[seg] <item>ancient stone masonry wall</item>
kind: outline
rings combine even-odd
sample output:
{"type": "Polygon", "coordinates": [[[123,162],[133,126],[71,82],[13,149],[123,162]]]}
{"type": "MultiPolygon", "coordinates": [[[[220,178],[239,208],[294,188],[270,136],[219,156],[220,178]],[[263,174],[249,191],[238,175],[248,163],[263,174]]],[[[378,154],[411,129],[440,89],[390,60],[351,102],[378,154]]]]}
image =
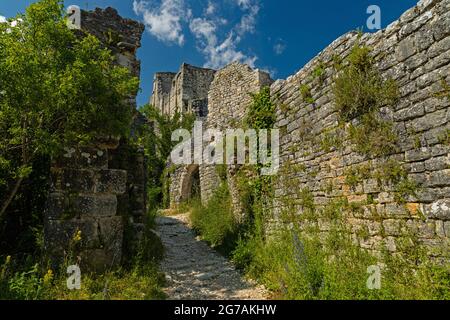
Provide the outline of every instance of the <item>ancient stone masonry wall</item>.
{"type": "Polygon", "coordinates": [[[215,71],[210,69],[200,68],[192,66],[187,64],[183,64],[178,73],[155,73],[153,91],[150,103],[163,113],[173,116],[177,112],[183,113],[195,111],[200,108],[199,116],[206,116],[204,106],[208,96],[209,87],[213,79],[215,71]]]}
{"type": "MultiPolygon", "coordinates": [[[[271,86],[271,94],[278,107],[276,126],[281,132],[281,171],[276,188],[275,217],[282,210],[285,197],[298,200],[298,215],[303,211],[300,195],[288,186],[294,184],[298,189],[312,192],[315,206],[320,209],[335,199],[345,197],[351,203],[361,207],[346,218],[361,246],[377,253],[384,247],[394,253],[397,249],[397,237],[406,230],[414,231],[421,242],[427,245],[430,255],[439,258],[449,259],[450,216],[450,180],[448,135],[449,131],[450,103],[449,98],[438,97],[434,94],[443,90],[442,79],[450,83],[450,0],[423,0],[385,29],[374,34],[366,34],[359,40],[360,44],[370,46],[378,68],[384,77],[396,80],[400,90],[400,101],[392,107],[381,108],[380,114],[385,120],[393,122],[393,131],[398,135],[397,150],[386,157],[370,158],[354,151],[354,147],[349,140],[344,139],[343,146],[324,148],[324,144],[330,133],[337,137],[340,119],[334,103],[333,84],[335,73],[332,66],[334,57],[345,58],[358,40],[357,33],[350,33],[339,38],[296,74],[284,81],[278,81],[271,86]],[[369,175],[352,186],[347,183],[350,171],[365,167],[371,172],[383,167],[389,160],[393,160],[405,169],[409,179],[418,185],[417,194],[407,196],[405,204],[395,200],[395,186],[381,182],[369,175]],[[300,90],[301,85],[309,85],[313,101],[304,102],[300,90]],[[325,76],[320,80],[311,76],[319,65],[325,68],[325,76]],[[301,170],[291,170],[295,166],[301,170]]],[[[325,232],[329,229],[329,223],[323,219],[319,223],[320,231],[325,232]]]]}
{"type": "MultiPolygon", "coordinates": [[[[146,212],[146,168],[144,155],[142,150],[129,151],[131,147],[115,138],[99,138],[90,147],[76,148],[67,146],[65,155],[59,159],[54,159],[52,167],[52,188],[45,216],[45,246],[50,257],[57,263],[76,249],[81,265],[92,270],[102,271],[121,264],[124,245],[124,226],[130,226],[134,229],[133,236],[138,237],[143,228],[143,217],[146,212]]],[[[109,8],[104,10],[98,9],[92,12],[82,11],[82,29],[96,36],[112,51],[118,64],[128,68],[133,75],[140,76],[140,63],[136,56],[136,51],[140,46],[140,41],[144,26],[134,21],[120,18],[115,9],[109,8]]],[[[136,111],[136,94],[127,99],[128,107],[135,112],[130,130],[135,131],[137,126],[146,125],[136,111]]]]}
{"type": "Polygon", "coordinates": [[[82,11],[81,20],[81,28],[96,37],[111,50],[116,57],[119,64],[130,69],[132,74],[139,77],[140,73],[140,62],[136,58],[136,51],[141,45],[141,37],[144,30],[144,25],[134,20],[122,18],[114,8],[109,7],[104,10],[97,8],[93,11],[82,11]]]}
{"type": "MultiPolygon", "coordinates": [[[[206,118],[198,117],[204,120],[203,125],[204,131],[210,128],[222,130],[233,128],[245,117],[248,106],[252,101],[250,93],[255,93],[260,91],[262,87],[271,85],[272,81],[267,73],[257,70],[253,70],[248,66],[237,63],[233,63],[216,72],[210,86],[205,104],[203,108],[208,110],[206,118]]],[[[190,187],[192,183],[193,175],[199,171],[200,179],[201,198],[203,203],[206,203],[220,183],[220,177],[218,176],[216,166],[210,166],[205,164],[195,165],[177,167],[171,175],[170,193],[171,205],[176,205],[183,201],[188,200],[190,196],[190,187]]],[[[234,176],[237,167],[228,167],[228,182],[232,196],[234,207],[237,217],[241,211],[238,191],[235,185],[234,176]]],[[[191,86],[193,92],[198,92],[204,90],[203,86],[199,89],[194,87],[195,81],[191,86]]]]}
{"type": "MultiPolygon", "coordinates": [[[[288,210],[300,217],[305,210],[305,196],[312,198],[320,231],[325,235],[330,229],[330,221],[323,218],[324,209],[331,204],[346,199],[345,216],[354,238],[360,245],[376,254],[385,249],[394,252],[398,251],[398,240],[406,234],[413,235],[426,245],[431,256],[439,260],[449,260],[450,217],[449,121],[450,115],[448,85],[450,81],[450,0],[422,0],[385,29],[373,34],[348,33],[335,41],[297,73],[286,80],[279,80],[272,84],[268,75],[234,63],[217,72],[209,88],[207,103],[208,112],[205,128],[229,129],[241,123],[251,102],[250,94],[269,84],[272,98],[277,107],[275,128],[280,129],[281,141],[281,168],[274,180],[273,220],[271,226],[281,223],[281,212],[288,210]],[[377,157],[357,152],[355,141],[349,136],[350,128],[361,124],[356,120],[345,123],[335,104],[334,84],[339,74],[339,65],[347,63],[346,59],[355,45],[369,47],[378,71],[383,79],[393,79],[398,86],[400,98],[397,103],[379,108],[377,115],[388,128],[392,123],[391,133],[397,137],[394,150],[377,157]],[[400,174],[403,185],[380,176],[400,174]],[[293,210],[288,203],[294,203],[293,210]],[[442,93],[447,85],[447,93],[442,93]]],[[[196,167],[179,167],[172,175],[170,193],[172,206],[186,200],[185,187],[196,167]]],[[[200,165],[201,198],[205,204],[220,183],[216,166],[200,165]]],[[[233,177],[237,167],[228,167],[227,180],[232,196],[235,212],[240,213],[239,197],[233,177]]]]}
{"type": "MultiPolygon", "coordinates": [[[[252,70],[249,66],[238,63],[233,63],[218,71],[211,86],[208,97],[208,108],[209,112],[206,122],[206,128],[218,129],[222,131],[234,128],[240,128],[241,124],[247,113],[248,108],[252,101],[250,93],[257,93],[265,86],[269,86],[272,82],[270,76],[266,73],[259,70],[252,70]]],[[[220,182],[216,166],[201,165],[200,168],[200,177],[202,202],[205,203],[210,199],[214,191],[218,186],[220,182]]],[[[231,165],[227,167],[227,180],[232,198],[234,211],[238,219],[241,216],[242,212],[240,199],[234,176],[237,170],[236,166],[231,165]]]]}
{"type": "Polygon", "coordinates": [[[66,153],[62,158],[54,162],[52,168],[52,191],[49,196],[47,212],[45,218],[45,245],[49,256],[53,258],[53,262],[61,262],[63,258],[68,255],[70,250],[80,249],[79,261],[71,261],[78,262],[83,266],[93,270],[103,270],[121,263],[122,249],[123,227],[122,217],[117,215],[118,196],[126,192],[127,171],[121,170],[113,170],[108,168],[108,154],[110,149],[118,145],[113,140],[112,144],[81,149],[67,148],[66,153]],[[77,235],[78,231],[82,240],[78,244],[77,235]]]}
{"type": "Polygon", "coordinates": [[[176,73],[165,72],[160,72],[155,74],[154,78],[153,87],[153,91],[150,103],[154,106],[164,114],[170,114],[170,93],[172,86],[172,81],[174,80],[176,73]]]}

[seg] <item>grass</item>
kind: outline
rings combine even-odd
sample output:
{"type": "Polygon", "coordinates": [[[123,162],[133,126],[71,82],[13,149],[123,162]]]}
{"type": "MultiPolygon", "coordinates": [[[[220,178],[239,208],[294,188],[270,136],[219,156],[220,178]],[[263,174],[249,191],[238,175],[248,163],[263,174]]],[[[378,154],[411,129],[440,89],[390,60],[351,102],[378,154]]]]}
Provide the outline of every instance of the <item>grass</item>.
{"type": "Polygon", "coordinates": [[[16,264],[11,261],[7,262],[6,259],[3,265],[0,269],[1,273],[0,282],[0,299],[13,300],[149,300],[164,299],[165,296],[161,289],[164,282],[164,276],[158,271],[158,267],[156,263],[148,263],[144,266],[140,267],[136,267],[130,270],[124,269],[108,272],[99,275],[91,274],[81,274],[81,290],[69,290],[67,287],[67,276],[63,270],[55,274],[53,270],[44,268],[38,264],[35,264],[30,267],[23,267],[18,268],[16,264]]]}
{"type": "Polygon", "coordinates": [[[300,87],[300,93],[303,101],[309,104],[314,104],[315,101],[312,95],[310,87],[306,84],[302,84],[300,87]]]}
{"type": "Polygon", "coordinates": [[[64,262],[55,271],[39,254],[22,257],[0,257],[0,299],[13,300],[155,300],[164,299],[165,295],[162,290],[166,278],[159,270],[158,263],[163,254],[163,248],[159,238],[150,230],[153,226],[154,212],[150,212],[148,218],[144,235],[134,251],[123,254],[125,259],[130,260],[119,269],[107,271],[101,274],[91,273],[81,274],[81,290],[68,290],[67,285],[67,278],[66,268],[69,264],[70,257],[76,257],[76,242],[81,240],[82,235],[77,233],[74,237],[74,245],[69,246],[73,248],[67,254],[64,262]]]}
{"type": "Polygon", "coordinates": [[[201,204],[200,200],[192,201],[192,208],[190,217],[193,228],[202,236],[203,240],[207,241],[211,246],[219,248],[226,246],[235,233],[235,220],[232,209],[231,196],[226,182],[222,182],[211,198],[205,206],[201,204]]]}
{"type": "MultiPolygon", "coordinates": [[[[306,217],[293,221],[289,213],[291,223],[279,229],[275,236],[265,239],[254,237],[239,241],[233,256],[235,263],[252,277],[257,279],[283,299],[305,300],[315,300],[420,299],[429,299],[448,300],[450,296],[450,265],[437,265],[429,259],[413,234],[404,233],[397,239],[397,244],[403,255],[395,255],[383,250],[381,262],[354,242],[345,222],[345,202],[336,201],[328,206],[323,213],[329,220],[332,228],[325,234],[320,234],[316,226],[307,227],[306,217]],[[368,267],[378,265],[381,269],[381,290],[371,290],[367,287],[368,267]]],[[[316,211],[318,217],[321,213],[316,211]]]]}

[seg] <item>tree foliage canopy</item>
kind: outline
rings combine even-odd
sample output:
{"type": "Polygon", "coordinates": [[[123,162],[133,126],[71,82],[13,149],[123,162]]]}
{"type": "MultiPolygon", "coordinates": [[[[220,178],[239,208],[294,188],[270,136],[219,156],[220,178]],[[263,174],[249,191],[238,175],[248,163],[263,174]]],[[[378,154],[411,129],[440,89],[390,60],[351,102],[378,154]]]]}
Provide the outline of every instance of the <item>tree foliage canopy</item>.
{"type": "MultiPolygon", "coordinates": [[[[138,91],[138,79],[132,76],[126,68],[117,66],[110,51],[103,47],[99,40],[93,36],[84,33],[76,34],[67,28],[62,0],[42,0],[29,6],[24,14],[15,18],[14,23],[0,23],[0,189],[7,190],[6,194],[12,195],[22,179],[27,177],[32,170],[32,162],[41,155],[54,156],[66,145],[88,141],[97,136],[118,136],[127,134],[131,117],[131,109],[124,104],[126,98],[138,91]]],[[[1,214],[10,196],[5,197],[1,214]]]]}

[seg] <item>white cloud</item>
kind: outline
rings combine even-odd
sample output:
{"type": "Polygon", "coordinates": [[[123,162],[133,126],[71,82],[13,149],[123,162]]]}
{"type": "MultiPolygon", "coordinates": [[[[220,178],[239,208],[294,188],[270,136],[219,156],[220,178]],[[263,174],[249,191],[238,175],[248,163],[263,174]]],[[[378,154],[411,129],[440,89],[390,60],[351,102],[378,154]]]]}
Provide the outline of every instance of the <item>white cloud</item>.
{"type": "Polygon", "coordinates": [[[252,0],[236,0],[237,4],[242,8],[247,9],[252,5],[252,0]]]}
{"type": "Polygon", "coordinates": [[[276,55],[280,55],[283,54],[287,47],[287,45],[281,40],[275,44],[273,48],[274,51],[276,55]]]}
{"type": "Polygon", "coordinates": [[[266,72],[270,75],[272,79],[276,79],[277,73],[278,75],[278,70],[274,68],[270,67],[261,67],[260,70],[266,72]]]}
{"type": "Polygon", "coordinates": [[[3,23],[7,22],[6,18],[5,17],[0,15],[0,23],[3,23]]]}
{"type": "Polygon", "coordinates": [[[247,34],[255,31],[257,16],[259,12],[259,5],[257,0],[235,0],[237,4],[243,13],[240,22],[225,31],[220,28],[227,24],[226,18],[215,15],[216,10],[213,11],[210,7],[211,3],[209,1],[205,17],[193,19],[190,24],[190,29],[197,41],[197,46],[199,50],[204,56],[206,61],[204,66],[210,68],[219,69],[232,62],[238,61],[249,65],[254,69],[257,57],[253,55],[249,55],[238,49],[243,37],[247,34]],[[220,34],[226,34],[225,38],[220,41],[220,34]]]}
{"type": "Polygon", "coordinates": [[[213,2],[209,1],[208,0],[208,5],[206,9],[205,10],[205,14],[208,15],[213,15],[216,11],[216,6],[213,2]]]}
{"type": "Polygon", "coordinates": [[[220,43],[217,34],[218,26],[221,22],[221,19],[214,20],[210,20],[203,18],[196,18],[191,21],[190,25],[190,29],[198,42],[197,46],[202,54],[205,56],[206,61],[204,67],[219,69],[232,62],[238,61],[247,64],[253,68],[254,68],[257,57],[253,56],[248,56],[236,48],[241,41],[241,37],[235,34],[231,31],[225,39],[220,43]]]}
{"type": "Polygon", "coordinates": [[[207,60],[204,66],[208,68],[219,69],[230,63],[237,61],[243,63],[248,64],[250,67],[255,68],[256,56],[249,56],[238,50],[237,46],[240,41],[240,38],[235,36],[231,32],[226,39],[222,43],[217,43],[217,38],[213,36],[209,38],[213,40],[206,45],[201,50],[207,60]]]}
{"type": "Polygon", "coordinates": [[[244,5],[240,5],[246,12],[242,17],[240,22],[237,26],[236,28],[238,33],[242,35],[246,34],[247,33],[253,33],[255,30],[257,20],[257,16],[259,12],[260,8],[258,3],[257,2],[253,3],[250,2],[250,0],[237,0],[240,2],[245,2],[245,4],[244,5]]]}
{"type": "Polygon", "coordinates": [[[201,9],[202,15],[195,17],[187,2],[183,0],[134,0],[133,7],[135,13],[142,16],[149,32],[159,40],[169,43],[175,43],[181,46],[185,43],[184,25],[189,25],[189,29],[195,39],[197,48],[204,57],[205,61],[204,66],[210,68],[219,69],[232,62],[237,61],[245,63],[254,68],[257,57],[246,53],[239,48],[245,36],[256,31],[257,17],[260,11],[259,0],[233,0],[240,12],[240,18],[236,24],[230,26],[227,19],[219,13],[222,4],[216,1],[208,0],[201,9]]]}
{"type": "Polygon", "coordinates": [[[160,40],[169,43],[175,43],[181,46],[183,45],[185,41],[182,28],[182,22],[190,17],[189,12],[186,8],[183,0],[162,0],[161,5],[159,6],[153,6],[147,1],[134,0],[133,5],[133,9],[136,15],[142,15],[149,32],[160,40]]]}

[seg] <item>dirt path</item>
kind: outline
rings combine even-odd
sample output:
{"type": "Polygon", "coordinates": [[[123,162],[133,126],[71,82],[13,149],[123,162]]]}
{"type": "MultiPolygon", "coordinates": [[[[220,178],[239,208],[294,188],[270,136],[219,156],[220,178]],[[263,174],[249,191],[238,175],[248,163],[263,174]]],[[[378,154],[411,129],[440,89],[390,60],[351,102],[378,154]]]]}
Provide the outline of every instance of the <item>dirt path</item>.
{"type": "Polygon", "coordinates": [[[269,298],[265,289],[246,280],[228,260],[209,247],[205,242],[199,241],[188,225],[188,214],[174,216],[158,217],[157,222],[158,230],[165,249],[165,257],[161,264],[162,271],[166,274],[167,284],[165,291],[169,299],[178,300],[182,299],[191,300],[197,299],[204,300],[227,300],[231,299],[240,300],[263,300],[269,298]]]}

